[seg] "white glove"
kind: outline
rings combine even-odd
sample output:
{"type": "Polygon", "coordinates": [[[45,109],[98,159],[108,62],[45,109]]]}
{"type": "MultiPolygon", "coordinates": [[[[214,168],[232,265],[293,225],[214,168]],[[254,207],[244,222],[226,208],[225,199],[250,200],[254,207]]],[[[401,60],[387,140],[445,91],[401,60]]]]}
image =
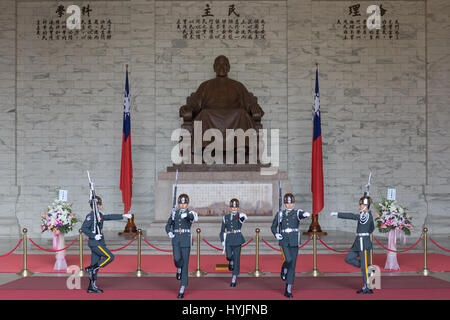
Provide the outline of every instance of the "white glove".
{"type": "Polygon", "coordinates": [[[306,218],[311,216],[312,215],[308,212],[304,212],[303,214],[303,218],[304,216],[306,218]]]}
{"type": "Polygon", "coordinates": [[[337,216],[338,214],[338,212],[332,212],[331,211],[330,216],[337,216]]]}
{"type": "Polygon", "coordinates": [[[282,240],[283,238],[283,236],[281,234],[277,233],[276,232],[275,236],[277,240],[282,240]]]}
{"type": "Polygon", "coordinates": [[[244,221],[248,219],[247,215],[244,213],[240,213],[239,216],[240,219],[244,218],[244,221]]]}
{"type": "Polygon", "coordinates": [[[101,240],[102,236],[101,234],[97,234],[96,236],[95,234],[95,240],[97,240],[97,241],[101,240]]]}
{"type": "Polygon", "coordinates": [[[187,213],[182,213],[180,217],[183,219],[187,217],[187,213]]]}
{"type": "Polygon", "coordinates": [[[225,242],[220,243],[223,245],[221,246],[225,246],[225,242]]]}
{"type": "Polygon", "coordinates": [[[172,238],[170,239],[174,238],[174,234],[171,232],[168,233],[169,238],[172,238]]]}
{"type": "Polygon", "coordinates": [[[124,214],[123,217],[129,219],[133,218],[132,217],[132,215],[130,214],[124,214]]]}

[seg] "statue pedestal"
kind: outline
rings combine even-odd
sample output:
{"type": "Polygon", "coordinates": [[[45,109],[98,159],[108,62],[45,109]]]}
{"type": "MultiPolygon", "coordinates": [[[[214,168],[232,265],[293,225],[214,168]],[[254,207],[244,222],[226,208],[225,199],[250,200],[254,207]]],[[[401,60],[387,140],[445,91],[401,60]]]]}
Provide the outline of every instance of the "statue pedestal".
{"type": "MultiPolygon", "coordinates": [[[[209,171],[179,171],[178,178],[177,197],[182,193],[188,194],[190,199],[189,209],[196,211],[199,215],[199,221],[192,226],[193,235],[198,226],[201,230],[201,236],[208,241],[218,241],[223,214],[229,214],[229,201],[233,198],[238,198],[240,202],[240,211],[246,213],[248,218],[242,229],[243,234],[247,241],[255,235],[255,228],[261,228],[260,236],[267,238],[273,236],[270,229],[273,218],[278,209],[278,174],[272,175],[261,175],[260,170],[246,171],[242,170],[236,171],[209,171]]],[[[173,189],[175,181],[175,172],[159,172],[155,188],[155,218],[148,231],[149,237],[167,237],[165,226],[171,213],[173,201],[173,189]]],[[[283,194],[292,191],[286,172],[280,172],[283,194]]]]}

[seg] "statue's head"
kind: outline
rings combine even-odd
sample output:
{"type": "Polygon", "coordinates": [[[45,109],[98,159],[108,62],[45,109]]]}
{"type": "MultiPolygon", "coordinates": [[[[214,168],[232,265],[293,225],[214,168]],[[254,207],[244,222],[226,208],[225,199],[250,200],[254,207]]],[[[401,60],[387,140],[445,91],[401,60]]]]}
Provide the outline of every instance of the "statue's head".
{"type": "Polygon", "coordinates": [[[228,73],[230,70],[230,66],[229,61],[227,57],[223,55],[221,55],[217,57],[214,62],[214,70],[217,76],[220,77],[226,77],[228,73]]]}

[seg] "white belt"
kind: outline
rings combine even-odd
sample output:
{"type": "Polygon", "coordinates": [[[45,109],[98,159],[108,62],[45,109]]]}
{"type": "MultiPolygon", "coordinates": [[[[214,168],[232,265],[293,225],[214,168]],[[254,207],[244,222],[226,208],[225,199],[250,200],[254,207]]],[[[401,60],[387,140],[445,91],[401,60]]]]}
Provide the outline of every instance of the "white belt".
{"type": "Polygon", "coordinates": [[[233,230],[231,231],[227,231],[227,235],[228,234],[240,233],[242,231],[240,230],[233,230]]]}
{"type": "Polygon", "coordinates": [[[368,233],[356,233],[356,236],[362,237],[365,236],[370,236],[370,234],[368,233]]]}
{"type": "Polygon", "coordinates": [[[299,231],[298,228],[292,228],[294,229],[288,228],[286,229],[284,229],[280,232],[285,233],[297,232],[299,231]]]}
{"type": "Polygon", "coordinates": [[[174,232],[177,233],[189,233],[192,232],[188,229],[175,229],[174,232]]]}

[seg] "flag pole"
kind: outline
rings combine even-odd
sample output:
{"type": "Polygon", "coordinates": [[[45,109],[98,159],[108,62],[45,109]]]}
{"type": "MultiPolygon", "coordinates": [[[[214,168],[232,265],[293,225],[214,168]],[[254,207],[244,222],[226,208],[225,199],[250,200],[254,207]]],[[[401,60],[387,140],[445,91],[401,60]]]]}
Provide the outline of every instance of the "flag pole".
{"type": "MultiPolygon", "coordinates": [[[[119,232],[119,235],[127,237],[128,236],[134,236],[139,233],[138,232],[137,228],[134,221],[134,213],[133,213],[131,218],[129,219],[127,219],[127,223],[125,227],[123,232],[119,232]]],[[[126,64],[126,71],[128,74],[128,64],[126,64]]],[[[129,85],[129,79],[128,81],[128,87],[129,85]]]]}
{"type": "MultiPolygon", "coordinates": [[[[315,215],[314,211],[312,215],[312,220],[308,230],[307,232],[304,232],[304,235],[310,235],[310,236],[314,234],[322,236],[327,235],[327,233],[323,231],[322,230],[321,228],[318,219],[319,213],[318,211],[315,215]]],[[[318,65],[320,65],[316,62],[315,64],[316,68],[317,71],[318,69],[318,65]]]]}

